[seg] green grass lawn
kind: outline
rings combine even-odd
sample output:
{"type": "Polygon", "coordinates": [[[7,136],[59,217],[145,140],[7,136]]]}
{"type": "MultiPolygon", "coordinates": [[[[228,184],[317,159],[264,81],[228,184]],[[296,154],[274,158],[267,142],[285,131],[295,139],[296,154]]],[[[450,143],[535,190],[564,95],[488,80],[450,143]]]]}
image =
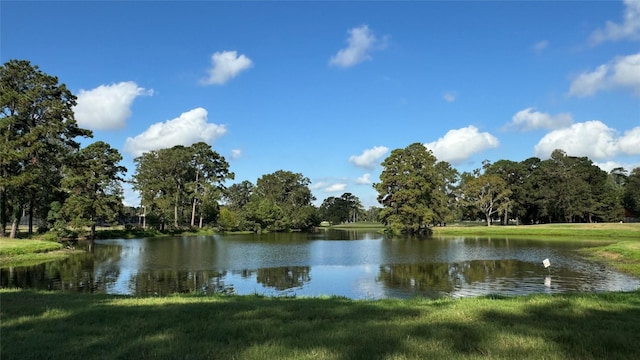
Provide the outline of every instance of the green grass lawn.
{"type": "Polygon", "coordinates": [[[69,249],[65,249],[61,243],[56,242],[28,239],[16,239],[0,238],[0,267],[19,266],[25,266],[34,265],[49,261],[60,260],[77,251],[69,249]]]}
{"type": "Polygon", "coordinates": [[[3,359],[334,359],[452,359],[460,358],[525,359],[640,359],[640,292],[560,295],[541,295],[507,298],[490,297],[434,300],[349,300],[341,298],[267,298],[256,296],[204,296],[188,295],[140,298],[58,292],[41,292],[22,290],[0,290],[1,312],[1,353],[3,359]]]}
{"type": "Polygon", "coordinates": [[[444,227],[434,227],[433,230],[435,236],[468,236],[472,235],[479,236],[545,236],[568,237],[595,238],[617,238],[626,237],[640,240],[640,223],[609,223],[551,224],[529,225],[521,225],[517,226],[513,225],[505,226],[496,225],[490,226],[480,225],[477,223],[470,224],[462,223],[444,227]]]}

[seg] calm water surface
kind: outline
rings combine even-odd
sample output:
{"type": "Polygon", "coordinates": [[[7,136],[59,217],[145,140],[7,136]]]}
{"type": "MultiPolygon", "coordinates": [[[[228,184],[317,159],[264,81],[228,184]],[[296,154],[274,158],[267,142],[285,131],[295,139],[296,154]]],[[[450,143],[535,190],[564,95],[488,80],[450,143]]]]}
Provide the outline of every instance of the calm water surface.
{"type": "Polygon", "coordinates": [[[81,254],[65,260],[34,266],[0,269],[0,286],[133,295],[166,294],[180,292],[257,294],[272,296],[311,296],[334,295],[357,299],[398,298],[421,296],[436,298],[445,296],[458,297],[491,294],[516,295],[534,293],[554,293],[576,291],[630,291],[640,288],[639,280],[584,258],[576,249],[602,244],[594,241],[551,241],[469,237],[417,239],[390,239],[373,232],[327,230],[316,234],[217,235],[209,236],[97,241],[92,253],[81,254]],[[541,263],[548,257],[552,265],[546,270],[541,263]]]}

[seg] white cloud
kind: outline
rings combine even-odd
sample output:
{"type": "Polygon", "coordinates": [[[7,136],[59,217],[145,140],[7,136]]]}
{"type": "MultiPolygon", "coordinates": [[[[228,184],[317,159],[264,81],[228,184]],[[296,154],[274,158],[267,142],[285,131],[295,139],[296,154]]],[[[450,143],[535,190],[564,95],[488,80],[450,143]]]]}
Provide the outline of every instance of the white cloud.
{"type": "Polygon", "coordinates": [[[337,183],[328,186],[323,189],[325,193],[326,192],[330,193],[335,192],[341,192],[345,190],[347,185],[348,184],[341,183],[337,183]]]}
{"type": "Polygon", "coordinates": [[[312,182],[312,184],[308,187],[312,190],[316,190],[321,189],[325,187],[329,186],[327,182],[323,181],[319,181],[317,182],[312,182]]]}
{"type": "Polygon", "coordinates": [[[624,135],[620,137],[618,141],[618,145],[619,151],[625,154],[630,155],[640,155],[640,126],[639,126],[625,132],[624,135]]]}
{"type": "Polygon", "coordinates": [[[607,64],[600,65],[594,71],[582,73],[574,79],[570,86],[569,95],[581,97],[592,95],[601,90],[606,90],[614,88],[630,88],[636,95],[640,95],[640,53],[616,58],[607,64]]]}
{"type": "Polygon", "coordinates": [[[131,116],[131,106],[136,96],[153,95],[153,90],[147,90],[138,86],[135,82],[129,81],[105,85],[101,85],[91,90],[87,90],[81,89],[77,95],[77,104],[74,108],[74,114],[79,126],[93,130],[114,130],[124,128],[127,119],[131,116]]]}
{"type": "Polygon", "coordinates": [[[610,158],[622,154],[635,155],[640,154],[640,126],[625,132],[624,136],[618,136],[616,130],[597,120],[574,124],[567,128],[552,131],[543,137],[535,146],[535,155],[542,158],[550,156],[554,149],[562,149],[568,154],[575,156],[586,156],[593,160],[610,158]]]}
{"type": "Polygon", "coordinates": [[[603,42],[610,41],[617,41],[625,39],[634,40],[640,39],[640,1],[636,0],[624,0],[625,8],[623,21],[621,24],[609,21],[607,21],[605,27],[596,30],[591,34],[590,41],[591,45],[597,45],[603,42]]]}
{"type": "Polygon", "coordinates": [[[253,66],[253,62],[246,55],[238,55],[236,51],[215,52],[211,57],[212,67],[209,71],[209,77],[201,82],[206,85],[221,85],[253,66]]]}
{"type": "Polygon", "coordinates": [[[630,171],[636,167],[640,167],[640,163],[623,163],[615,161],[607,161],[603,162],[594,162],[594,166],[595,165],[599,167],[603,170],[609,173],[612,169],[621,167],[628,171],[630,171]]]}
{"type": "Polygon", "coordinates": [[[365,25],[348,30],[349,36],[347,40],[347,47],[339,50],[337,54],[330,58],[329,64],[341,67],[350,67],[367,60],[371,59],[370,53],[375,50],[386,48],[386,39],[378,39],[366,24],[365,25]]]}
{"type": "Polygon", "coordinates": [[[364,150],[362,154],[358,156],[354,155],[350,156],[349,161],[355,165],[355,166],[367,169],[372,169],[379,163],[379,159],[387,153],[389,149],[384,146],[376,146],[370,149],[364,150]]]}
{"type": "Polygon", "coordinates": [[[554,116],[550,115],[550,114],[537,111],[533,108],[527,108],[518,112],[513,116],[511,121],[506,126],[507,129],[513,129],[521,131],[526,131],[538,129],[554,129],[567,127],[573,123],[573,119],[571,113],[560,113],[554,116]]]}
{"type": "Polygon", "coordinates": [[[368,185],[372,183],[371,179],[370,178],[371,175],[369,173],[365,173],[360,177],[357,178],[356,181],[357,184],[368,185]]]}
{"type": "Polygon", "coordinates": [[[242,151],[239,149],[233,149],[231,152],[231,156],[229,157],[233,160],[240,158],[242,155],[242,151]]]}
{"type": "Polygon", "coordinates": [[[451,91],[450,91],[443,94],[443,99],[448,102],[452,102],[456,101],[457,97],[457,95],[455,92],[451,91]]]}
{"type": "Polygon", "coordinates": [[[448,131],[445,135],[434,142],[424,144],[428,149],[432,150],[438,160],[449,162],[453,164],[457,164],[469,158],[473,155],[486,149],[498,147],[499,143],[498,139],[494,136],[487,132],[480,133],[475,126],[469,126],[467,127],[448,131]]]}
{"type": "Polygon", "coordinates": [[[125,150],[135,156],[139,156],[144,152],[180,145],[188,146],[200,141],[210,143],[226,133],[226,129],[224,125],[211,124],[207,122],[207,111],[202,108],[197,108],[184,113],[177,118],[153,124],[144,132],[132,138],[127,138],[124,147],[125,150]]]}
{"type": "Polygon", "coordinates": [[[548,47],[549,43],[547,40],[543,40],[536,43],[532,46],[533,51],[539,54],[540,53],[542,52],[548,47]]]}

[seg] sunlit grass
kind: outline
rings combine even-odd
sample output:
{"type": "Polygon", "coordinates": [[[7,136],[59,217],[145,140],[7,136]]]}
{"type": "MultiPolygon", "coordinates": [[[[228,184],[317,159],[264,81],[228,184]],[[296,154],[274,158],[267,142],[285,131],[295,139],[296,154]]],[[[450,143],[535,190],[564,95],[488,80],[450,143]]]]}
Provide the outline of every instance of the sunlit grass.
{"type": "Polygon", "coordinates": [[[588,254],[593,258],[604,262],[620,271],[628,273],[637,277],[640,277],[640,241],[633,241],[621,241],[611,244],[603,246],[584,249],[584,253],[588,254]]]}
{"type": "Polygon", "coordinates": [[[640,310],[640,292],[591,294],[537,295],[522,297],[490,297],[430,300],[417,298],[408,300],[350,300],[342,298],[269,298],[257,296],[199,296],[189,295],[137,298],[116,296],[18,290],[0,290],[2,341],[0,345],[3,359],[82,359],[143,358],[166,359],[185,358],[198,359],[394,359],[457,358],[545,358],[552,359],[639,358],[640,310]]]}
{"type": "Polygon", "coordinates": [[[349,223],[333,225],[329,227],[335,229],[354,230],[384,230],[384,225],[380,223],[376,222],[352,222],[354,223],[349,223]]]}
{"type": "Polygon", "coordinates": [[[64,248],[62,244],[55,242],[38,240],[24,239],[14,239],[0,238],[0,267],[19,266],[27,266],[39,264],[44,262],[61,260],[76,252],[76,251],[64,248]]]}
{"type": "Polygon", "coordinates": [[[32,253],[42,253],[44,252],[62,249],[62,245],[58,243],[38,240],[12,239],[4,238],[0,238],[0,256],[11,256],[32,253]]]}
{"type": "Polygon", "coordinates": [[[595,237],[607,237],[611,238],[630,237],[640,240],[640,223],[593,223],[591,224],[552,224],[524,225],[514,226],[516,225],[502,226],[498,225],[488,226],[481,225],[473,226],[466,224],[459,226],[433,227],[434,235],[444,236],[455,235],[453,236],[469,235],[502,236],[506,235],[547,236],[578,237],[594,238],[595,237]]]}

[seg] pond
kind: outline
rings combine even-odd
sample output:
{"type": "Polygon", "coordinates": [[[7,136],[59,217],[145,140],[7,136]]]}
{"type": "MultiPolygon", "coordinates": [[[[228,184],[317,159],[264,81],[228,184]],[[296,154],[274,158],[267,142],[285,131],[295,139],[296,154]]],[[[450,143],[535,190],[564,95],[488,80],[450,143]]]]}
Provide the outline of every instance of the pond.
{"type": "Polygon", "coordinates": [[[573,240],[526,240],[510,238],[485,238],[471,237],[412,239],[391,239],[374,232],[357,231],[323,230],[317,233],[230,235],[101,240],[96,242],[93,251],[64,260],[31,267],[4,268],[0,270],[0,286],[131,295],[163,295],[173,293],[209,293],[256,294],[270,296],[340,296],[356,299],[427,297],[431,298],[476,296],[489,294],[518,295],[536,293],[630,291],[640,288],[640,280],[586,259],[577,249],[603,244],[602,242],[573,240]],[[551,267],[543,267],[543,259],[549,259],[551,267]]]}

